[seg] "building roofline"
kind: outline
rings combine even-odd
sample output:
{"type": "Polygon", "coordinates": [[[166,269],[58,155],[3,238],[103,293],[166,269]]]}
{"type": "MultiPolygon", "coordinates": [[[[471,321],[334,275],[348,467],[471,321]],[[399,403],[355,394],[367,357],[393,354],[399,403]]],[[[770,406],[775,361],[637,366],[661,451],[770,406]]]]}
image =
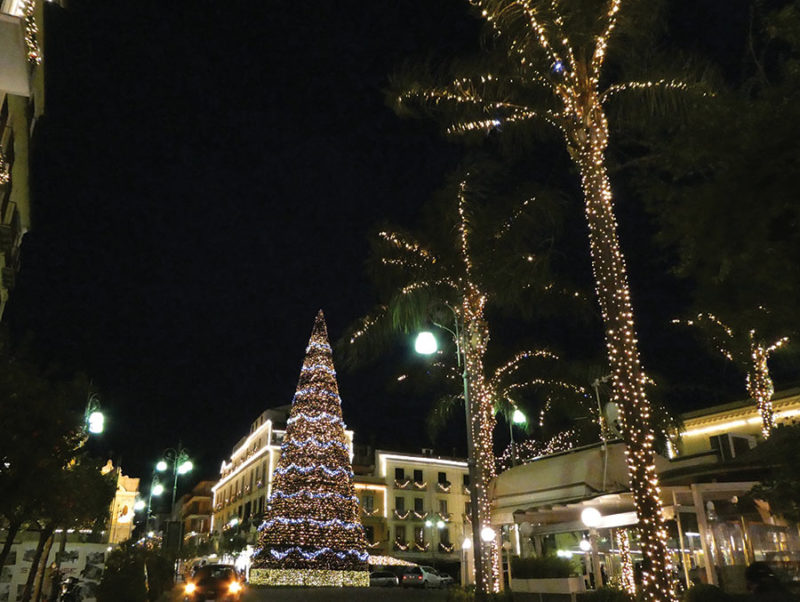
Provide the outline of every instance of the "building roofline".
{"type": "MultiPolygon", "coordinates": [[[[683,413],[680,415],[683,420],[688,420],[700,418],[718,413],[753,407],[754,401],[751,399],[741,399],[735,401],[703,408],[683,413]]],[[[795,387],[776,392],[772,400],[774,402],[779,401],[800,395],[800,387],[795,387]]]]}

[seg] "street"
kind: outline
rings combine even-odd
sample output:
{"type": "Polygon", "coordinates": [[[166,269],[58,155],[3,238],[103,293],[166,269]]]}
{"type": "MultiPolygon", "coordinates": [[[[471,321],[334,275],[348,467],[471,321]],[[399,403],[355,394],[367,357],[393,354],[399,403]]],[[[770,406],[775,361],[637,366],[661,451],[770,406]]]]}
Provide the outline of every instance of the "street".
{"type": "MultiPolygon", "coordinates": [[[[407,601],[444,602],[447,598],[447,590],[418,590],[395,587],[389,588],[378,587],[364,588],[254,588],[248,587],[241,602],[258,602],[262,601],[277,602],[296,602],[317,601],[321,602],[382,601],[407,601]]],[[[173,592],[171,602],[178,602],[182,600],[182,586],[177,586],[173,592]]]]}

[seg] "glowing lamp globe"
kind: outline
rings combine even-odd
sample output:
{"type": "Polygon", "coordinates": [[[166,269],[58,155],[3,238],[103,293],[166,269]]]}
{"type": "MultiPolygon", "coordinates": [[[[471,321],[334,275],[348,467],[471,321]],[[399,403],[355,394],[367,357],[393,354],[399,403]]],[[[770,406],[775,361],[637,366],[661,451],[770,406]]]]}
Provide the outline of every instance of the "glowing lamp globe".
{"type": "Polygon", "coordinates": [[[187,473],[192,470],[193,466],[193,464],[191,460],[187,460],[178,466],[178,474],[183,475],[187,473]]]}
{"type": "Polygon", "coordinates": [[[512,422],[515,424],[522,424],[526,423],[527,419],[524,413],[520,409],[515,409],[512,415],[512,422]]]}
{"type": "Polygon", "coordinates": [[[436,524],[437,528],[439,529],[443,529],[445,526],[445,524],[443,520],[438,520],[436,524]]]}
{"type": "Polygon", "coordinates": [[[433,524],[431,520],[426,520],[425,522],[425,526],[428,527],[432,527],[433,524]]]}
{"type": "Polygon", "coordinates": [[[587,552],[591,550],[591,543],[590,541],[586,539],[582,539],[579,543],[579,547],[583,552],[587,552]]]}
{"type": "Polygon", "coordinates": [[[465,538],[462,543],[462,549],[467,550],[472,548],[472,541],[469,537],[465,537],[465,538]]]}
{"type": "Polygon", "coordinates": [[[585,526],[592,528],[597,527],[601,523],[602,517],[601,513],[597,509],[593,507],[587,507],[582,511],[581,516],[581,520],[585,526]]]}
{"type": "Polygon", "coordinates": [[[432,333],[428,331],[423,331],[418,334],[415,340],[415,351],[422,355],[430,355],[436,353],[438,346],[436,339],[432,333]]]}
{"type": "Polygon", "coordinates": [[[140,511],[144,509],[146,505],[144,501],[145,500],[137,500],[134,505],[134,510],[136,511],[140,511]]]}
{"type": "Polygon", "coordinates": [[[495,530],[488,526],[485,526],[481,529],[480,534],[481,540],[486,543],[490,543],[490,542],[494,541],[496,535],[495,530]]]}
{"type": "Polygon", "coordinates": [[[162,472],[167,470],[168,466],[167,462],[163,460],[160,460],[156,465],[156,469],[157,471],[162,472]]]}
{"type": "Polygon", "coordinates": [[[164,492],[164,488],[162,484],[158,483],[153,486],[152,491],[152,495],[157,496],[161,495],[164,492]]]}
{"type": "Polygon", "coordinates": [[[93,434],[98,434],[103,432],[104,428],[104,414],[97,410],[90,413],[87,419],[88,425],[88,431],[93,434]]]}

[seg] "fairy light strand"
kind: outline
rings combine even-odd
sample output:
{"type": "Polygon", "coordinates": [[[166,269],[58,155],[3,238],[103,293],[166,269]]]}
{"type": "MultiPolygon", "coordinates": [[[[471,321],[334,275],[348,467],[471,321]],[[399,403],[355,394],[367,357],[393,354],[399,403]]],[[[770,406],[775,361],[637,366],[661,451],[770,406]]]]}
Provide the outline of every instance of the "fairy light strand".
{"type": "MultiPolygon", "coordinates": [[[[514,76],[492,74],[491,80],[484,74],[480,83],[473,76],[470,87],[461,82],[427,90],[411,90],[399,96],[401,104],[418,100],[425,104],[457,104],[462,115],[473,109],[476,115],[449,125],[448,132],[455,133],[494,129],[534,119],[548,123],[561,131],[570,155],[579,170],[589,231],[589,242],[596,293],[605,327],[605,336],[612,381],[612,400],[620,407],[621,425],[627,448],[627,465],[642,538],[642,551],[647,559],[642,575],[644,599],[650,601],[675,600],[664,515],[661,506],[659,482],[655,469],[650,405],[645,392],[645,380],[640,360],[625,259],[619,244],[618,229],[605,155],[609,139],[609,128],[603,103],[622,92],[661,87],[684,89],[680,82],[663,82],[619,84],[604,91],[601,86],[603,68],[623,5],[622,0],[609,0],[603,3],[597,21],[597,32],[587,46],[573,47],[560,2],[553,0],[470,0],[495,32],[497,42],[506,44],[514,76]],[[526,86],[535,85],[541,89],[540,80],[543,76],[549,80],[553,107],[534,107],[514,102],[514,90],[524,99],[526,86]],[[508,82],[504,88],[491,84],[501,78],[508,82]],[[512,90],[512,77],[518,78],[519,82],[512,90]]],[[[466,305],[463,318],[469,324],[466,305]]]]}
{"type": "MultiPolygon", "coordinates": [[[[748,395],[754,400],[762,423],[761,432],[764,439],[769,438],[775,426],[774,408],[772,402],[775,391],[768,363],[771,354],[789,342],[789,337],[782,337],[770,343],[761,336],[755,328],[742,333],[736,331],[712,313],[700,313],[693,319],[686,320],[674,319],[673,323],[699,327],[704,331],[717,351],[727,359],[736,364],[745,372],[745,384],[748,395]]],[[[759,312],[768,313],[764,307],[758,307],[759,312]]]]}

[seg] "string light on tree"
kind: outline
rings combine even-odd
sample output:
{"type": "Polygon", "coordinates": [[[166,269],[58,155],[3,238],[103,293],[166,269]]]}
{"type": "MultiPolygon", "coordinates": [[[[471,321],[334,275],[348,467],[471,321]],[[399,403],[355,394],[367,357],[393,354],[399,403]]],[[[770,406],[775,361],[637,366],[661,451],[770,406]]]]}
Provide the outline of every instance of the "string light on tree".
{"type": "MultiPolygon", "coordinates": [[[[755,402],[762,422],[762,434],[765,439],[769,437],[775,425],[774,411],[772,401],[775,391],[768,364],[770,355],[788,343],[788,337],[781,337],[771,343],[759,334],[753,327],[744,333],[739,333],[711,313],[701,313],[693,320],[673,320],[673,323],[699,327],[703,330],[719,353],[739,366],[746,373],[746,388],[749,395],[755,402]]],[[[758,307],[759,313],[765,316],[768,312],[763,307],[758,307]]]]}
{"type": "Polygon", "coordinates": [[[544,122],[560,130],[569,154],[579,171],[583,193],[596,293],[605,327],[605,336],[612,379],[612,400],[618,405],[623,436],[628,448],[627,465],[642,536],[642,550],[647,559],[642,577],[645,600],[675,600],[657,475],[655,471],[651,413],[638,348],[625,260],[621,250],[605,155],[610,135],[604,104],[626,92],[667,93],[684,91],[689,86],[672,79],[605,85],[603,69],[624,0],[614,0],[583,6],[584,11],[598,10],[596,15],[587,15],[585,20],[568,19],[563,3],[548,0],[470,0],[495,34],[493,44],[504,48],[508,61],[496,72],[461,76],[444,85],[422,88],[416,85],[398,96],[400,105],[421,103],[456,115],[446,130],[454,134],[497,129],[527,121],[544,122]],[[596,24],[593,32],[571,30],[575,22],[596,24]],[[528,105],[531,98],[537,98],[537,106],[528,105]]]}
{"type": "Polygon", "coordinates": [[[279,460],[273,475],[273,490],[268,503],[264,521],[259,528],[259,549],[255,552],[251,582],[270,585],[368,586],[368,553],[362,525],[359,519],[358,499],[355,495],[348,443],[341,411],[341,404],[324,317],[320,310],[314,325],[292,404],[279,460]]]}

